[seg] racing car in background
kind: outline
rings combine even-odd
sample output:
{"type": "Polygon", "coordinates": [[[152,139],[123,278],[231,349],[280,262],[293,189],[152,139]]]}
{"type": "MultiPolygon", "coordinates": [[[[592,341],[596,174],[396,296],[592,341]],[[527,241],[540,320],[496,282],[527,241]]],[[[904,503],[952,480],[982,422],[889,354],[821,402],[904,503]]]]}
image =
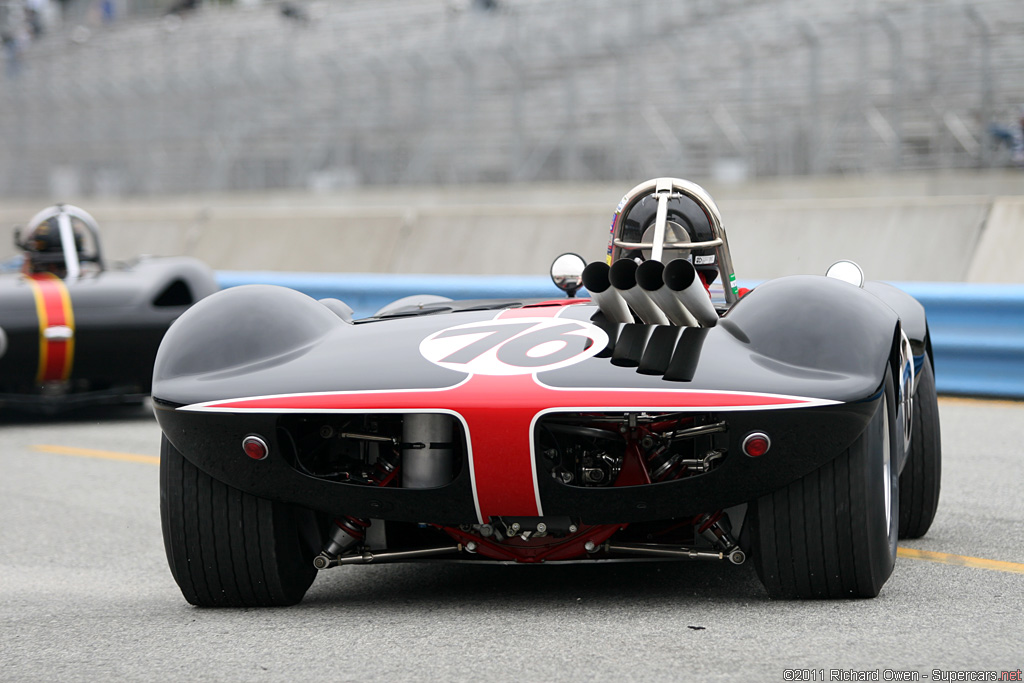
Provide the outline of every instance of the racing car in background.
{"type": "Polygon", "coordinates": [[[97,221],[81,208],[64,204],[47,207],[29,221],[23,239],[17,229],[14,242],[23,253],[18,271],[0,273],[0,406],[49,414],[84,405],[140,402],[149,392],[157,346],[170,324],[193,303],[219,289],[212,271],[198,260],[184,257],[140,258],[132,262],[109,265],[103,260],[97,221]]]}
{"type": "Polygon", "coordinates": [[[551,277],[570,295],[564,299],[453,301],[430,295],[403,299],[359,321],[340,300],[316,301],[290,289],[257,285],[227,289],[196,304],[171,326],[157,354],[153,383],[154,408],[163,433],[160,477],[163,536],[171,572],[188,602],[206,606],[283,605],[300,601],[318,572],[343,565],[406,561],[549,563],[650,559],[752,562],[770,597],[849,598],[876,596],[894,568],[897,538],[923,536],[934,518],[940,482],[939,427],[927,321],[919,302],[883,283],[865,283],[857,265],[840,261],[824,276],[786,276],[740,291],[719,209],[702,187],[683,179],[661,178],[640,184],[625,195],[614,213],[606,261],[587,265],[575,254],[556,258],[551,277]],[[591,299],[572,296],[583,284],[591,299]]]}

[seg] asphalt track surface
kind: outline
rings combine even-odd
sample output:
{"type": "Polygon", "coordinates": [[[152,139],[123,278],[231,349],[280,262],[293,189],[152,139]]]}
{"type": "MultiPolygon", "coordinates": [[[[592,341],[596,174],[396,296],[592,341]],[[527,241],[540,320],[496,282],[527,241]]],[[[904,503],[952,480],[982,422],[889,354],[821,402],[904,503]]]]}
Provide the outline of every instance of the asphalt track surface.
{"type": "Polygon", "coordinates": [[[525,567],[410,564],[336,568],[320,575],[303,603],[293,608],[265,610],[194,609],[183,600],[168,571],[162,545],[158,506],[158,428],[148,412],[134,409],[55,420],[0,417],[0,681],[195,680],[256,681],[371,681],[754,680],[856,680],[858,672],[892,681],[894,671],[918,672],[921,680],[971,680],[948,673],[1018,671],[1024,663],[1024,403],[940,399],[944,460],[942,500],[928,537],[903,544],[894,574],[875,600],[820,602],[768,601],[750,565],[735,567],[714,563],[652,563],[525,567]]]}

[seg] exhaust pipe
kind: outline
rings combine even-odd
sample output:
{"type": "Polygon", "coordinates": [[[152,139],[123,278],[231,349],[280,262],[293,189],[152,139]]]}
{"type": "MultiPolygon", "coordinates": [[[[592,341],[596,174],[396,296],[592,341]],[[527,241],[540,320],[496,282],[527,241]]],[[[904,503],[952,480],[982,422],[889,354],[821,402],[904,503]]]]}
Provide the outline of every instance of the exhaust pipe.
{"type": "Polygon", "coordinates": [[[403,416],[402,438],[403,442],[402,457],[402,488],[431,488],[443,486],[451,482],[455,474],[454,452],[452,447],[453,435],[453,419],[448,415],[411,413],[403,416]]]}
{"type": "Polygon", "coordinates": [[[586,266],[582,273],[583,285],[606,318],[613,323],[633,323],[634,319],[625,301],[619,293],[611,287],[609,276],[609,266],[603,262],[595,261],[586,266]]]}
{"type": "Polygon", "coordinates": [[[645,290],[638,286],[636,277],[638,266],[632,259],[621,259],[613,264],[609,271],[609,279],[613,288],[618,291],[626,302],[644,323],[650,324],[669,325],[669,320],[659,307],[653,301],[645,290]]]}
{"type": "Polygon", "coordinates": [[[702,327],[712,327],[716,325],[719,319],[717,312],[694,267],[688,260],[678,259],[668,263],[664,268],[663,277],[665,285],[691,314],[695,317],[702,327]]]}
{"type": "Polygon", "coordinates": [[[636,281],[639,287],[643,289],[674,325],[686,327],[698,327],[699,325],[696,319],[675,295],[665,284],[663,277],[665,266],[662,262],[653,260],[642,262],[636,270],[636,281]]]}

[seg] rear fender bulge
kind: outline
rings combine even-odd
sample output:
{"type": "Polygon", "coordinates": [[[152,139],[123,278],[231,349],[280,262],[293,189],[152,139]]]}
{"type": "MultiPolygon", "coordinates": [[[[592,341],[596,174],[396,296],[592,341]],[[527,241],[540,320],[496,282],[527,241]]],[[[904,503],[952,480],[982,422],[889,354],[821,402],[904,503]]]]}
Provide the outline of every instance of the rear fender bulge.
{"type": "Polygon", "coordinates": [[[922,304],[906,292],[886,283],[877,281],[865,282],[864,289],[872,294],[892,309],[897,315],[901,321],[903,329],[914,348],[915,356],[923,352],[928,339],[928,330],[925,310],[922,304]]]}
{"type": "Polygon", "coordinates": [[[203,299],[180,316],[167,332],[158,352],[154,368],[154,386],[163,380],[223,371],[236,367],[287,355],[313,343],[342,323],[336,315],[310,297],[291,289],[267,285],[249,285],[224,290],[203,299]]]}
{"type": "MultiPolygon", "coordinates": [[[[889,306],[900,318],[902,328],[910,343],[914,355],[915,391],[923,362],[926,358],[934,363],[931,340],[924,306],[908,293],[887,283],[875,281],[865,282],[865,289],[889,306]]],[[[894,366],[894,377],[900,377],[894,366]]]]}
{"type": "Polygon", "coordinates": [[[879,386],[892,348],[893,331],[899,325],[899,318],[893,310],[867,291],[833,278],[813,276],[791,276],[763,283],[738,302],[725,317],[748,339],[750,351],[786,364],[830,372],[861,375],[872,378],[871,386],[879,386]]]}

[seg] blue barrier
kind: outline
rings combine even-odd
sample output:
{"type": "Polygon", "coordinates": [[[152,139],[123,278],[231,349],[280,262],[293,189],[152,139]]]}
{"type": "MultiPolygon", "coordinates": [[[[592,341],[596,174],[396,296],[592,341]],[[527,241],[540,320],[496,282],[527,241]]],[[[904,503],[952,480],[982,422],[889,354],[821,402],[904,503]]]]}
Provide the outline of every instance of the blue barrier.
{"type": "Polygon", "coordinates": [[[927,313],[935,360],[936,383],[939,393],[1024,398],[1024,285],[1003,285],[948,283],[893,282],[896,286],[908,292],[924,305],[927,313]]]}
{"type": "Polygon", "coordinates": [[[370,316],[384,306],[400,298],[415,294],[430,294],[444,296],[455,300],[506,298],[561,298],[565,296],[547,276],[416,275],[297,273],[269,271],[217,271],[216,276],[221,288],[250,284],[273,284],[295,289],[317,299],[336,297],[352,307],[356,318],[370,316]]]}
{"type": "MultiPolygon", "coordinates": [[[[936,383],[939,393],[1024,398],[1024,285],[991,285],[953,283],[893,282],[896,286],[911,294],[924,305],[927,313],[935,358],[936,383]]],[[[356,317],[369,316],[390,302],[412,294],[433,294],[458,299],[515,298],[560,298],[564,296],[546,276],[404,275],[370,274],[349,274],[219,271],[216,276],[222,287],[259,283],[290,287],[315,298],[338,298],[353,307],[356,317]]]]}

